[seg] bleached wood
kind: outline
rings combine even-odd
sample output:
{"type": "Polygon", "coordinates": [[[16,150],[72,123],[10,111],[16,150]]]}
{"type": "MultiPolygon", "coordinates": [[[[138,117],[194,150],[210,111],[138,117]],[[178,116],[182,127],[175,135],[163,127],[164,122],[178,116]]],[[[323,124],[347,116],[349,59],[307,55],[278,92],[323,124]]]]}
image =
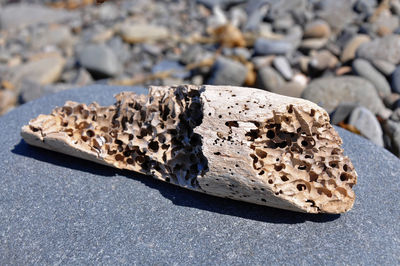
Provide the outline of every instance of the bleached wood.
{"type": "Polygon", "coordinates": [[[296,211],[315,213],[342,213],[352,208],[355,197],[352,187],[356,182],[357,175],[349,159],[343,155],[340,138],[329,122],[329,117],[323,109],[306,100],[287,97],[251,88],[223,86],[197,86],[188,85],[175,87],[151,87],[148,97],[125,93],[118,94],[115,106],[103,107],[93,104],[88,106],[68,101],[64,107],[55,109],[51,115],[41,115],[22,128],[21,134],[27,143],[118,168],[133,170],[187,188],[213,195],[296,211]]]}

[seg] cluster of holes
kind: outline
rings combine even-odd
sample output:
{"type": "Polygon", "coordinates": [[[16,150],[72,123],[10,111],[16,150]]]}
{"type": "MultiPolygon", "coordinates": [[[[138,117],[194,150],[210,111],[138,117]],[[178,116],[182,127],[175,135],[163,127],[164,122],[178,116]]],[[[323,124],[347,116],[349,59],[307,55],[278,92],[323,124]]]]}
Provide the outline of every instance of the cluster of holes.
{"type": "Polygon", "coordinates": [[[136,100],[134,96],[126,95],[113,106],[107,109],[103,108],[100,113],[100,107],[96,105],[88,105],[80,104],[71,106],[67,105],[57,110],[62,119],[62,130],[77,141],[82,141],[99,153],[127,167],[131,167],[142,172],[153,175],[157,172],[167,181],[194,188],[198,187],[197,176],[202,175],[208,170],[207,161],[202,152],[201,143],[201,137],[193,132],[194,128],[202,123],[202,105],[199,90],[191,90],[184,85],[171,90],[169,97],[149,97],[148,102],[136,100]],[[179,108],[173,107],[179,104],[179,108]],[[153,124],[157,119],[158,123],[153,124]]]}
{"type": "MultiPolygon", "coordinates": [[[[246,133],[248,140],[254,142],[251,146],[255,153],[251,155],[253,162],[253,168],[262,176],[267,176],[273,168],[274,174],[278,179],[269,177],[267,182],[275,189],[280,186],[273,186],[276,184],[295,184],[295,187],[298,192],[306,192],[311,183],[318,183],[323,185],[328,184],[334,187],[330,189],[318,185],[317,193],[331,198],[333,195],[331,189],[336,189],[343,195],[347,195],[346,191],[343,187],[347,186],[352,187],[354,180],[354,170],[350,165],[347,160],[341,160],[335,159],[342,154],[341,150],[333,146],[330,156],[325,157],[321,155],[320,149],[319,136],[311,133],[311,130],[304,129],[301,125],[292,132],[282,129],[282,124],[275,121],[281,121],[288,124],[294,121],[299,112],[292,104],[287,107],[288,114],[284,114],[267,121],[263,124],[255,124],[257,128],[250,130],[246,133]],[[336,176],[336,181],[330,182],[326,182],[327,177],[322,174],[318,174],[313,170],[316,165],[324,171],[330,180],[336,176]],[[308,177],[303,183],[299,181],[296,175],[296,170],[308,177]],[[290,164],[280,162],[284,154],[289,154],[290,164]],[[280,151],[275,153],[271,150],[280,151]],[[291,169],[286,169],[286,165],[291,169]]],[[[306,203],[310,203],[313,207],[317,205],[315,199],[307,199],[306,203]]],[[[316,112],[313,108],[307,115],[315,118],[316,112]]],[[[324,151],[329,148],[329,143],[324,142],[325,147],[322,148],[324,151]]],[[[284,193],[279,189],[274,192],[278,195],[284,193]]]]}

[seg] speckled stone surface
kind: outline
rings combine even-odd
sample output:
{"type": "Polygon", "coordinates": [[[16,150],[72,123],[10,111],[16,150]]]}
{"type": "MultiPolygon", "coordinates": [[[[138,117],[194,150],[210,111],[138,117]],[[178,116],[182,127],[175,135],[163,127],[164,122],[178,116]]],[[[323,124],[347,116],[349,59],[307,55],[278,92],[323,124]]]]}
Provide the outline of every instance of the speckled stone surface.
{"type": "Polygon", "coordinates": [[[357,198],[353,210],[343,215],[307,215],[218,198],[190,191],[137,174],[118,170],[27,145],[21,139],[19,132],[21,126],[40,113],[49,113],[56,105],[61,105],[67,100],[86,102],[97,101],[102,104],[110,104],[114,101],[112,95],[124,88],[92,86],[76,90],[66,91],[40,99],[22,106],[0,118],[0,229],[0,264],[132,264],[277,264],[381,264],[394,265],[400,263],[400,160],[385,150],[353,134],[340,130],[344,143],[345,153],[351,158],[359,175],[358,184],[355,188],[357,198]]]}

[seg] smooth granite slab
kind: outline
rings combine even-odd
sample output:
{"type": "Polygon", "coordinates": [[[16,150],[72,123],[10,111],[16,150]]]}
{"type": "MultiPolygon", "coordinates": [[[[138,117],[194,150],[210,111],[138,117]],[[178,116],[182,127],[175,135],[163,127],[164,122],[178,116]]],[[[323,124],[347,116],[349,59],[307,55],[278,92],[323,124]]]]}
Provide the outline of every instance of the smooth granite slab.
{"type": "MultiPolygon", "coordinates": [[[[344,141],[345,153],[351,158],[359,175],[358,183],[355,187],[357,198],[353,210],[343,215],[309,215],[254,205],[193,192],[134,173],[111,168],[42,149],[29,146],[21,140],[19,133],[21,126],[41,113],[48,113],[56,106],[62,105],[67,99],[89,103],[95,100],[102,104],[110,104],[114,102],[112,95],[124,89],[120,87],[92,86],[51,95],[22,106],[0,118],[0,217],[0,264],[107,264],[178,264],[182,265],[201,264],[373,264],[400,265],[400,160],[385,150],[378,147],[364,139],[343,130],[338,130],[344,141]]],[[[141,93],[145,89],[135,89],[141,93]]]]}

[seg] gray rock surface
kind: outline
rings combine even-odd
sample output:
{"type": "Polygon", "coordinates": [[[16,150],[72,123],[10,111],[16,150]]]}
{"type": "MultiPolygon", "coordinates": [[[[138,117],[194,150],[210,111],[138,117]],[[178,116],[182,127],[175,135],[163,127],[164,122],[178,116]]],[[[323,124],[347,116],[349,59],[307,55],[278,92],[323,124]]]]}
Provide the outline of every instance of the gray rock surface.
{"type": "Polygon", "coordinates": [[[269,40],[261,38],[257,39],[254,45],[254,50],[257,55],[263,55],[278,54],[283,55],[289,52],[293,49],[293,45],[290,42],[277,40],[269,40]]]}
{"type": "Polygon", "coordinates": [[[334,32],[338,32],[346,26],[350,22],[354,19],[355,14],[352,7],[352,1],[344,0],[322,0],[319,4],[318,16],[326,21],[330,25],[334,32]]]}
{"type": "Polygon", "coordinates": [[[389,76],[395,71],[396,67],[395,65],[389,62],[382,60],[377,59],[372,61],[373,66],[383,74],[386,76],[389,76]]]}
{"type": "Polygon", "coordinates": [[[371,40],[369,36],[364,34],[360,34],[356,35],[351,32],[346,32],[345,30],[341,37],[339,40],[339,44],[342,44],[343,48],[343,50],[341,54],[341,61],[344,62],[354,59],[356,55],[357,50],[363,43],[367,43],[371,40]]]}
{"type": "Polygon", "coordinates": [[[360,76],[370,81],[374,86],[380,95],[385,96],[390,94],[391,90],[390,86],[385,77],[374,68],[371,63],[370,64],[367,60],[361,59],[356,59],[355,61],[354,59],[352,66],[355,73],[360,76]]]}
{"type": "Polygon", "coordinates": [[[231,84],[235,86],[239,86],[243,84],[245,80],[247,73],[247,69],[244,65],[239,62],[235,61],[231,59],[220,56],[214,64],[213,69],[213,74],[208,81],[208,84],[220,85],[224,85],[231,84]]]}
{"type": "Polygon", "coordinates": [[[11,81],[15,84],[19,84],[23,80],[29,80],[43,85],[50,84],[56,82],[59,78],[62,72],[63,68],[65,64],[65,60],[60,54],[56,53],[57,54],[50,54],[38,59],[29,61],[16,67],[12,68],[12,76],[11,81]]]}
{"type": "Polygon", "coordinates": [[[69,27],[62,25],[61,26],[55,27],[49,29],[45,28],[40,31],[33,34],[31,46],[35,49],[39,49],[43,47],[52,45],[62,47],[66,47],[72,45],[73,41],[73,36],[70,31],[69,27]]]}
{"type": "Polygon", "coordinates": [[[296,10],[304,10],[307,4],[307,0],[281,0],[279,1],[267,1],[271,4],[270,5],[268,12],[268,18],[272,19],[274,20],[283,16],[296,10]]]}
{"type": "Polygon", "coordinates": [[[336,109],[335,109],[331,115],[331,123],[336,125],[337,124],[346,120],[355,108],[359,106],[358,105],[354,103],[342,103],[344,104],[339,104],[336,109]]]}
{"type": "Polygon", "coordinates": [[[122,68],[113,50],[105,45],[101,44],[95,44],[93,45],[89,45],[85,47],[80,51],[78,59],[80,64],[89,71],[92,75],[97,76],[109,77],[116,76],[122,68]]]}
{"type": "Polygon", "coordinates": [[[326,38],[330,36],[331,32],[329,24],[322,20],[316,20],[311,22],[310,22],[305,25],[304,33],[304,37],[307,38],[326,38]]]}
{"type": "Polygon", "coordinates": [[[379,59],[387,61],[396,64],[400,63],[400,36],[396,35],[389,35],[382,38],[377,38],[370,42],[364,43],[359,46],[356,53],[356,56],[362,58],[372,61],[373,60],[379,59]]]}
{"type": "Polygon", "coordinates": [[[258,29],[266,14],[268,10],[268,6],[266,5],[262,6],[261,6],[258,8],[253,10],[249,15],[245,25],[244,26],[244,30],[247,31],[254,31],[258,29]]]}
{"type": "Polygon", "coordinates": [[[290,80],[293,76],[293,72],[291,68],[290,64],[286,57],[282,56],[276,56],[273,61],[273,65],[286,80],[290,80]]]}
{"type": "Polygon", "coordinates": [[[1,115],[5,113],[14,107],[15,103],[17,102],[17,98],[18,98],[15,92],[14,91],[4,90],[0,90],[0,115],[1,115]]]}
{"type": "Polygon", "coordinates": [[[393,92],[398,93],[400,93],[400,66],[398,66],[392,74],[391,79],[391,83],[393,92]]]}
{"type": "Polygon", "coordinates": [[[379,97],[373,85],[365,79],[353,76],[345,76],[341,77],[334,77],[320,78],[312,81],[304,91],[302,97],[318,104],[330,113],[341,103],[354,103],[359,104],[367,108],[375,114],[384,111],[385,107],[382,101],[379,97]]]}
{"type": "Polygon", "coordinates": [[[398,121],[387,120],[383,125],[383,129],[388,137],[389,137],[389,141],[388,146],[391,151],[400,158],[400,122],[398,121]]]}
{"type": "Polygon", "coordinates": [[[133,90],[129,88],[93,86],[77,90],[66,91],[40,99],[22,106],[0,118],[0,144],[2,148],[0,155],[0,233],[1,237],[0,260],[2,264],[233,264],[325,264],[379,264],[396,265],[399,261],[400,210],[397,206],[400,200],[398,176],[400,165],[396,157],[366,140],[338,128],[343,139],[345,152],[351,159],[359,175],[358,184],[354,187],[357,197],[353,210],[343,215],[310,215],[269,208],[205,195],[180,188],[131,172],[121,171],[53,152],[29,146],[19,136],[20,127],[39,114],[45,113],[69,100],[89,103],[95,100],[104,105],[113,103],[112,95],[122,90],[133,90]]]}
{"type": "Polygon", "coordinates": [[[166,72],[170,71],[172,73],[171,76],[175,78],[179,78],[184,79],[182,78],[187,78],[190,74],[179,62],[171,60],[164,60],[156,64],[152,69],[152,71],[155,75],[155,73],[166,72]]]}
{"type": "Polygon", "coordinates": [[[122,64],[127,61],[130,57],[131,56],[131,52],[129,49],[129,45],[124,43],[120,36],[116,36],[110,40],[107,44],[107,46],[111,48],[121,64],[122,64]]]}
{"type": "Polygon", "coordinates": [[[309,67],[314,70],[318,71],[322,71],[329,68],[334,68],[338,61],[338,60],[332,53],[327,50],[323,50],[313,53],[311,59],[309,63],[309,67]]]}
{"type": "Polygon", "coordinates": [[[269,66],[264,66],[266,67],[263,67],[258,70],[257,83],[258,87],[264,90],[270,91],[275,93],[279,93],[279,91],[282,86],[285,82],[281,76],[276,70],[269,66]]]}
{"type": "Polygon", "coordinates": [[[349,118],[348,124],[352,125],[359,130],[361,134],[370,140],[377,145],[383,147],[383,135],[381,127],[375,115],[370,112],[367,108],[363,107],[356,107],[352,112],[349,118]]]}
{"type": "Polygon", "coordinates": [[[52,23],[61,22],[77,18],[78,14],[74,12],[62,10],[63,9],[54,9],[39,5],[22,3],[18,4],[9,5],[5,7],[0,10],[0,28],[5,29],[18,28],[30,25],[42,23],[52,23]]]}
{"type": "Polygon", "coordinates": [[[138,43],[148,41],[155,41],[169,38],[169,33],[167,28],[161,26],[142,24],[135,24],[127,23],[122,25],[120,29],[120,33],[122,37],[126,42],[131,43],[138,43]]]}
{"type": "Polygon", "coordinates": [[[64,90],[79,87],[81,87],[78,85],[62,83],[47,85],[41,85],[31,81],[27,80],[21,83],[20,94],[19,100],[23,103],[25,103],[31,101],[49,94],[55,93],[64,90]]]}
{"type": "Polygon", "coordinates": [[[376,7],[377,3],[377,1],[375,0],[357,0],[354,6],[355,11],[360,12],[358,13],[363,13],[369,16],[373,14],[374,8],[376,7]]]}

